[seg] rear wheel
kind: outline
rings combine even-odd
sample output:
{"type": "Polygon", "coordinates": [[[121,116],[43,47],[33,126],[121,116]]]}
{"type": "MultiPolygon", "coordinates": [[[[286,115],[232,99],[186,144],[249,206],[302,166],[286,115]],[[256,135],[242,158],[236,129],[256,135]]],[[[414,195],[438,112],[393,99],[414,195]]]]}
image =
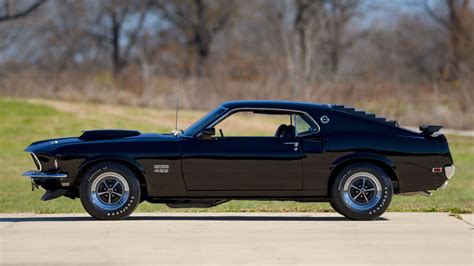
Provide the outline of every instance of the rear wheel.
{"type": "Polygon", "coordinates": [[[338,213],[342,215],[344,215],[337,207],[334,203],[335,202],[331,201],[329,203],[332,208],[338,213]]]}
{"type": "Polygon", "coordinates": [[[96,219],[105,220],[116,220],[125,218],[131,214],[139,204],[140,196],[140,185],[138,180],[134,174],[126,167],[120,164],[111,162],[104,162],[91,167],[86,173],[82,179],[80,187],[80,197],[82,204],[87,212],[96,219]]]}
{"type": "Polygon", "coordinates": [[[393,194],[393,190],[391,180],[382,169],[375,165],[364,163],[359,163],[350,165],[341,171],[337,176],[333,185],[331,193],[332,197],[332,205],[335,210],[348,218],[358,220],[371,220],[383,214],[389,205],[393,194]]]}

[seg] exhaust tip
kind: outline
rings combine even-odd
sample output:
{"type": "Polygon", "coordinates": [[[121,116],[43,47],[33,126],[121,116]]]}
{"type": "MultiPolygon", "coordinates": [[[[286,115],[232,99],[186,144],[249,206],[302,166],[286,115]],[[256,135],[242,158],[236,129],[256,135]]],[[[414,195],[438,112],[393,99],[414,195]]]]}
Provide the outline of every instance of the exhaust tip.
{"type": "Polygon", "coordinates": [[[419,193],[423,195],[428,197],[432,196],[432,193],[428,191],[419,191],[419,193]]]}

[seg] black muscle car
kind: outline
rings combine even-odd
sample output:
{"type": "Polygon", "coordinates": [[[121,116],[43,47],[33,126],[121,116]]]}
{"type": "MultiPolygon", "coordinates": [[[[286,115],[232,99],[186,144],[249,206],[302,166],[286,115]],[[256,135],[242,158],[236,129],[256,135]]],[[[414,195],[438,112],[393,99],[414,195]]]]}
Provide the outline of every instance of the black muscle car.
{"type": "Polygon", "coordinates": [[[439,133],[441,126],[420,126],[421,132],[414,132],[400,127],[396,121],[390,121],[375,115],[343,106],[300,102],[278,101],[234,101],[224,103],[183,131],[177,131],[172,134],[146,134],[129,130],[105,130],[85,131],[81,136],[40,141],[33,143],[24,150],[32,155],[37,170],[23,173],[31,179],[34,186],[47,190],[41,200],[49,200],[64,196],[73,199],[79,197],[86,211],[97,219],[121,219],[130,215],[140,202],[164,203],[171,207],[210,207],[232,200],[289,200],[303,202],[329,202],[336,211],[351,219],[364,220],[373,219],[381,215],[389,206],[393,193],[427,192],[446,187],[455,170],[446,137],[439,133]],[[263,121],[272,121],[271,134],[263,135],[258,133],[234,134],[246,127],[242,120],[261,128],[263,121]],[[228,128],[225,122],[239,115],[244,117],[237,126],[228,128]],[[253,117],[265,116],[268,120],[260,120],[253,117]]]}

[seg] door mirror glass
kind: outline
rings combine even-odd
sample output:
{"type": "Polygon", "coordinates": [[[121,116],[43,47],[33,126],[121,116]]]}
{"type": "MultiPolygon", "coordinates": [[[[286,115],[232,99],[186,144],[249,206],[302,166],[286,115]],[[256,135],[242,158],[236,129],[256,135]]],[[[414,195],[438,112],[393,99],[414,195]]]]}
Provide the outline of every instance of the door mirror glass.
{"type": "Polygon", "coordinates": [[[213,136],[215,135],[215,128],[208,128],[201,130],[199,134],[198,135],[199,138],[205,139],[209,139],[213,136]]]}

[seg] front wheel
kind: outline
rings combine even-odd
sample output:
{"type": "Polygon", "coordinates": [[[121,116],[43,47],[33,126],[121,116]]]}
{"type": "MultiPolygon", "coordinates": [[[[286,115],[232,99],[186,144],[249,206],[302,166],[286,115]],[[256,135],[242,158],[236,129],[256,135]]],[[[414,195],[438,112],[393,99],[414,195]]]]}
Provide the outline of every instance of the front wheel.
{"type": "Polygon", "coordinates": [[[80,198],[83,206],[88,213],[95,218],[101,220],[116,220],[128,217],[135,209],[138,205],[140,200],[140,185],[138,180],[132,171],[126,167],[120,164],[111,162],[105,162],[96,165],[90,168],[83,177],[80,186],[80,198]]]}
{"type": "Polygon", "coordinates": [[[364,163],[360,163],[350,165],[342,170],[337,176],[333,185],[331,193],[332,197],[332,204],[336,211],[351,219],[358,220],[371,220],[378,217],[383,214],[389,205],[393,194],[393,187],[390,179],[382,169],[375,165],[364,163]]]}

